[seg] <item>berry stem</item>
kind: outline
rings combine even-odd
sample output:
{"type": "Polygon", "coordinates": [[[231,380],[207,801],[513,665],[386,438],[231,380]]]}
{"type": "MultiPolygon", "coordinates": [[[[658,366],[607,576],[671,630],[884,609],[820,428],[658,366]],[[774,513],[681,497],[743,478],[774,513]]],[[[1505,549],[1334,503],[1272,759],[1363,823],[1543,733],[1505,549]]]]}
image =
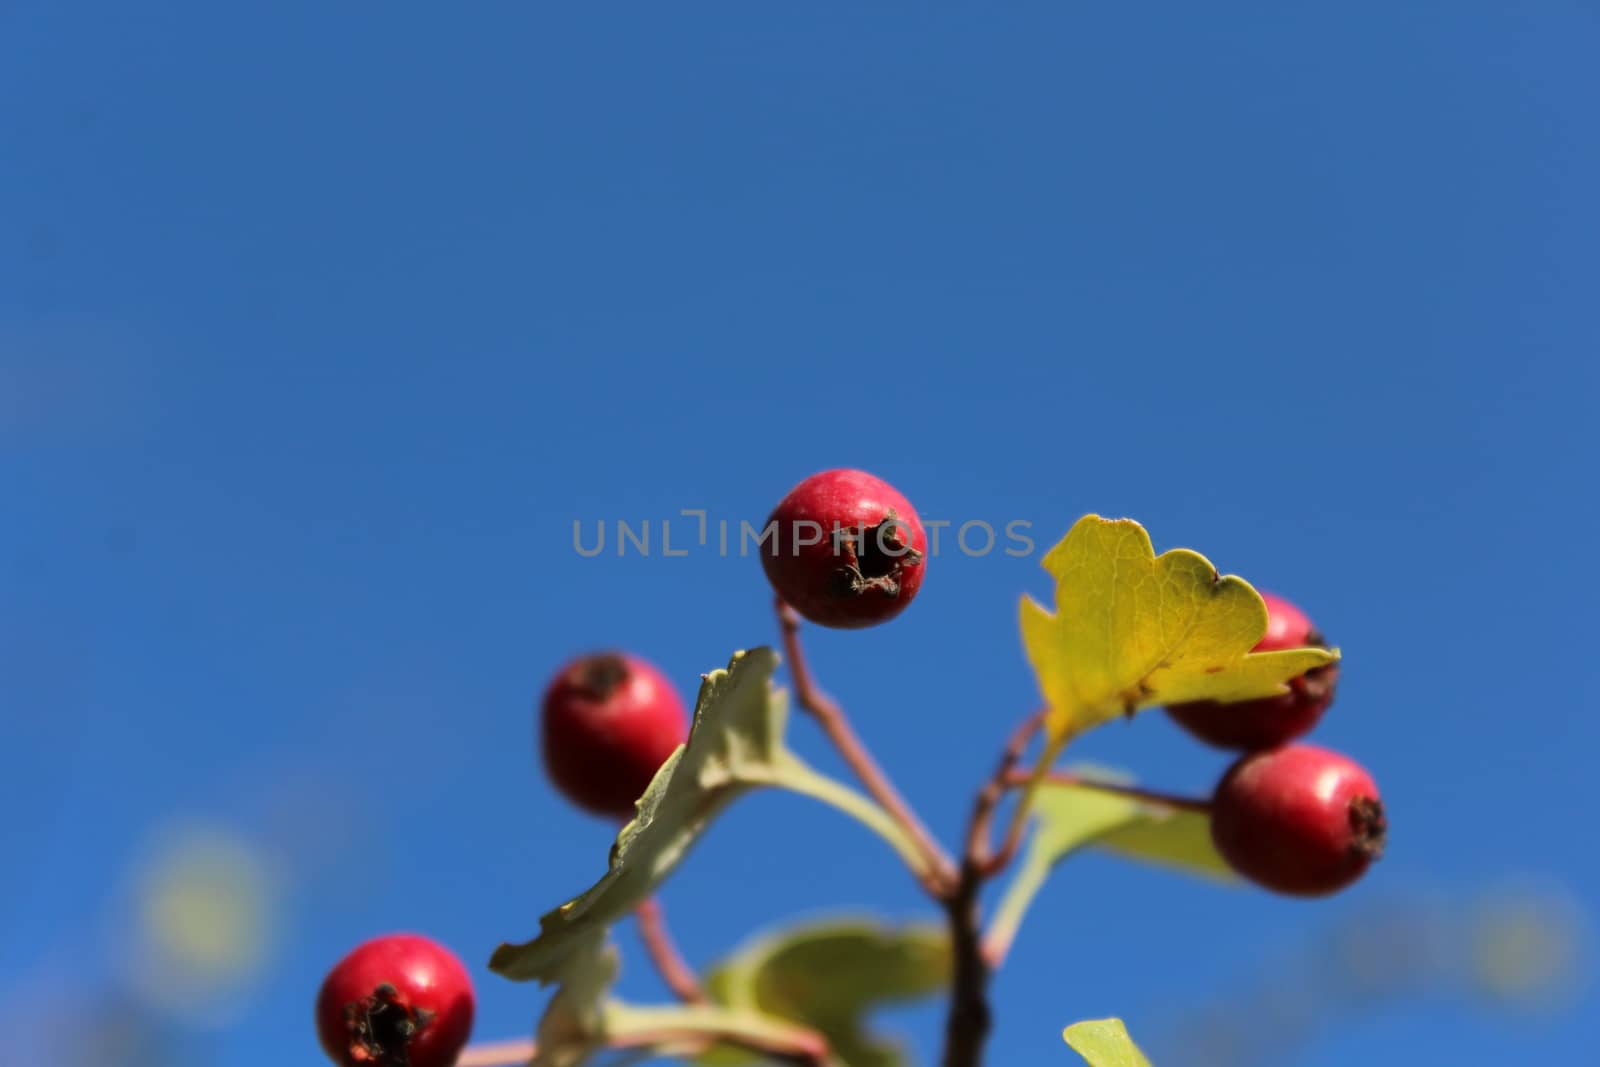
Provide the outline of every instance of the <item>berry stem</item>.
{"type": "Polygon", "coordinates": [[[658,898],[653,896],[646,899],[634,909],[638,931],[649,957],[671,992],[688,1005],[705,1003],[707,998],[696,973],[680,953],[666,925],[664,913],[658,898]]]}
{"type": "Polygon", "coordinates": [[[467,1047],[456,1062],[455,1067],[509,1067],[528,1064],[537,1053],[537,1047],[532,1040],[510,1040],[475,1045],[467,1047]]]}
{"type": "MultiPolygon", "coordinates": [[[[1211,811],[1211,800],[1204,798],[1195,798],[1146,789],[1136,786],[1105,781],[1065,771],[1056,771],[1046,774],[1042,781],[1053,784],[1071,785],[1123,796],[1174,809],[1206,813],[1211,811]]],[[[1032,780],[1031,772],[1010,771],[1005,777],[1006,788],[1025,788],[1032,780]]]]}
{"type": "Polygon", "coordinates": [[[618,1050],[651,1048],[673,1056],[698,1055],[719,1044],[744,1050],[766,1060],[796,1067],[843,1067],[832,1055],[827,1039],[819,1032],[804,1026],[763,1016],[738,1013],[708,1005],[659,1009],[630,1008],[627,1023],[614,1030],[605,1041],[605,1047],[618,1050]]]}
{"type": "Polygon", "coordinates": [[[1042,709],[1032,714],[1018,726],[1007,743],[995,772],[979,792],[969,825],[966,849],[966,857],[977,866],[983,878],[989,878],[1003,870],[1015,853],[1021,835],[1009,831],[999,851],[992,850],[990,835],[995,812],[1009,788],[1013,777],[1027,773],[1016,770],[1029,743],[1042,727],[1048,710],[1042,709]]]}
{"type": "Polygon", "coordinates": [[[919,877],[930,894],[939,899],[946,898],[956,880],[953,863],[893,785],[852,728],[841,706],[817,687],[803,652],[799,636],[800,616],[779,597],[775,604],[797,703],[815,719],[869,794],[902,828],[924,858],[925,863],[919,877]]]}
{"type": "MultiPolygon", "coordinates": [[[[698,1041],[704,1050],[720,1043],[740,1048],[774,1062],[800,1067],[841,1067],[828,1050],[825,1038],[811,1031],[801,1031],[804,1039],[788,1044],[765,1034],[731,1027],[710,1027],[700,1030],[683,1027],[664,1027],[656,1030],[638,1030],[622,1035],[606,1043],[606,1047],[616,1050],[646,1050],[656,1045],[680,1046],[698,1041]]],[[[485,1043],[470,1046],[462,1052],[454,1067],[525,1067],[539,1054],[536,1042],[524,1039],[485,1043]]]]}

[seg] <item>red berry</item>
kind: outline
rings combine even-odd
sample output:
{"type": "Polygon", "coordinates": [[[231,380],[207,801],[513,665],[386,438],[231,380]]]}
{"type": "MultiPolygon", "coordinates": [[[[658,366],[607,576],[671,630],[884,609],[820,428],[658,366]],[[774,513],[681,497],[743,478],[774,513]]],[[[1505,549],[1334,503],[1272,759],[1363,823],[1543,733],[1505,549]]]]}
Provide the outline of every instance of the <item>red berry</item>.
{"type": "Polygon", "coordinates": [[[558,673],[544,694],[542,705],[542,750],[547,771],[559,790],[578,806],[599,815],[632,818],[635,801],[644,793],[661,765],[687,736],[687,716],[683,702],[669,680],[658,669],[638,657],[617,653],[602,653],[573,660],[558,673]]]}
{"type": "Polygon", "coordinates": [[[861,470],[837,469],[814,474],[797,485],[781,500],[768,519],[772,537],[761,546],[762,562],[768,578],[780,597],[804,617],[818,624],[840,628],[860,628],[882,623],[900,613],[918,593],[926,566],[926,536],[918,515],[907,499],[884,481],[861,470]]]}
{"type": "MultiPolygon", "coordinates": [[[[1314,669],[1290,681],[1288,693],[1258,699],[1229,703],[1198,701],[1170,706],[1166,709],[1170,717],[1196,738],[1217,747],[1250,751],[1275,747],[1308,733],[1334,700],[1338,673],[1337,663],[1314,669]]],[[[1308,618],[1295,604],[1265,591],[1261,594],[1268,611],[1268,629],[1252,651],[1277,651],[1312,646],[1325,647],[1325,641],[1308,618]]]]}
{"type": "Polygon", "coordinates": [[[1217,849],[1235,871],[1266,888],[1291,895],[1316,896],[1333,892],[1354,882],[1383,851],[1387,827],[1383,806],[1375,782],[1362,767],[1341,754],[1308,745],[1294,745],[1242,756],[1225,774],[1212,797],[1211,834],[1217,849]]]}
{"type": "Polygon", "coordinates": [[[1254,651],[1279,651],[1323,644],[1321,636],[1307,615],[1295,604],[1270,592],[1259,592],[1268,612],[1268,624],[1263,636],[1254,647],[1254,651]]]}
{"type": "Polygon", "coordinates": [[[443,946],[423,936],[401,934],[376,938],[357,947],[329,971],[316,1002],[316,1019],[321,1043],[328,1056],[342,1067],[451,1067],[470,1036],[475,1004],[471,981],[461,962],[443,946]]]}

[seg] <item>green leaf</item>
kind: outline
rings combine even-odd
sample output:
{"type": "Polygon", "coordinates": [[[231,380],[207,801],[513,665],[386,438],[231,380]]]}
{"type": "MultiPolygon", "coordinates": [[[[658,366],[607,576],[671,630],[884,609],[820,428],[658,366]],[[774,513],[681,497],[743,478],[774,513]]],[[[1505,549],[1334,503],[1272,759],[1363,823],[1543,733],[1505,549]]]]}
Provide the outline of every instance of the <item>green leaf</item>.
{"type": "Polygon", "coordinates": [[[1092,846],[1131,859],[1173,868],[1181,872],[1211,877],[1225,881],[1235,881],[1235,875],[1215,849],[1210,833],[1209,816],[1200,812],[1146,805],[1141,816],[1109,831],[1092,842],[1092,846]]]}
{"type": "Polygon", "coordinates": [[[541,917],[539,935],[528,943],[500,945],[489,962],[492,970],[514,980],[558,981],[564,962],[592,936],[625,916],[664,880],[695,844],[713,819],[734,799],[753,788],[779,786],[809,795],[845,811],[885,838],[914,870],[924,864],[914,844],[883,810],[858,793],[808,767],[786,748],[783,741],[787,712],[785,695],[770,685],[779,658],[769,647],[735,653],[727,669],[705,675],[688,741],[667,759],[638,803],[636,817],[621,829],[611,850],[608,872],[585,893],[541,917]]]}
{"type": "Polygon", "coordinates": [[[612,1002],[606,1010],[607,1039],[611,1048],[650,1049],[656,1055],[677,1058],[693,1057],[719,1036],[732,1041],[741,1041],[765,1048],[804,1051],[812,1055],[821,1055],[826,1049],[813,1032],[755,1011],[731,1009],[713,1005],[680,1005],[660,1007],[639,1007],[612,1002]]]}
{"type": "Polygon", "coordinates": [[[789,1023],[752,1010],[706,1006],[637,1006],[606,997],[618,971],[617,953],[597,927],[585,934],[559,966],[553,980],[561,983],[541,1019],[536,1034],[537,1053],[530,1067],[580,1067],[601,1051],[609,1049],[630,1050],[650,1056],[688,1057],[701,1052],[716,1035],[756,1042],[769,1047],[800,1048],[818,1047],[815,1036],[789,1023]]]}
{"type": "MultiPolygon", "coordinates": [[[[1095,846],[1128,858],[1167,866],[1183,872],[1231,880],[1231,871],[1212,845],[1207,815],[1178,809],[1083,784],[1048,782],[1039,784],[1032,809],[1035,827],[1021,862],[996,911],[988,936],[989,945],[1002,951],[1011,944],[1028,908],[1055,866],[1078,849],[1095,846]]],[[[1077,777],[1124,785],[1128,779],[1101,769],[1079,767],[1072,770],[1077,777]]]]}
{"type": "MultiPolygon", "coordinates": [[[[708,992],[722,1004],[749,1009],[821,1030],[835,1055],[850,1067],[903,1067],[909,1060],[900,1042],[872,1033],[867,1027],[868,1014],[882,1004],[919,999],[940,992],[948,982],[951,963],[947,936],[940,926],[917,925],[891,928],[865,920],[825,920],[766,935],[744,946],[712,970],[707,981],[708,992]]],[[[700,1063],[721,1067],[758,1062],[745,1053],[723,1047],[701,1056],[700,1063]]]]}
{"type": "Polygon", "coordinates": [[[1062,1033],[1066,1043],[1077,1052],[1093,1067],[1151,1067],[1150,1062],[1132,1041],[1121,1019],[1112,1019],[1084,1021],[1068,1027],[1062,1033]]]}
{"type": "Polygon", "coordinates": [[[616,950],[607,942],[603,928],[593,927],[576,943],[552,976],[560,985],[541,1018],[536,1034],[537,1053],[530,1067],[576,1067],[604,1045],[608,1027],[606,994],[616,977],[619,965],[616,950]]]}
{"type": "Polygon", "coordinates": [[[1237,701],[1282,693],[1289,679],[1337,659],[1337,653],[1318,648],[1256,653],[1250,651],[1266,631],[1267,611],[1258,593],[1239,576],[1222,576],[1204,556],[1182,548],[1155,555],[1148,533],[1135,521],[1086,515],[1041,561],[1055,580],[1055,614],[1025,596],[1020,607],[1023,644],[1050,709],[1046,727],[1054,756],[1065,739],[1116,717],[1148,706],[1198,700],[1237,701]]]}

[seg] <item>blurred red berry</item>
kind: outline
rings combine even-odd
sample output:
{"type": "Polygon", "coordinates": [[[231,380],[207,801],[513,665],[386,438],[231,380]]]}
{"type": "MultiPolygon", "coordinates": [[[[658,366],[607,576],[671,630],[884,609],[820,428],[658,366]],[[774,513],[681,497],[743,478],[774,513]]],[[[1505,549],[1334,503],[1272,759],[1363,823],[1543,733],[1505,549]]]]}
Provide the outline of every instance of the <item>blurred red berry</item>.
{"type": "Polygon", "coordinates": [[[470,978],[459,960],[445,948],[425,937],[403,934],[376,938],[357,947],[329,971],[316,1002],[316,1020],[322,1047],[331,1059],[342,1067],[451,1067],[466,1044],[472,1027],[475,1000],[470,978]]]}
{"type": "MultiPolygon", "coordinates": [[[[1287,693],[1257,699],[1230,703],[1199,701],[1174,705],[1166,709],[1170,717],[1197,739],[1221,748],[1251,751],[1279,746],[1310,732],[1334,700],[1338,676],[1337,663],[1312,670],[1290,681],[1287,693]]],[[[1268,625],[1265,634],[1252,650],[1258,652],[1286,650],[1311,646],[1324,646],[1324,640],[1308,618],[1295,604],[1265,591],[1261,595],[1268,611],[1268,625]]]]}
{"type": "Polygon", "coordinates": [[[1264,635],[1256,645],[1253,651],[1278,651],[1323,644],[1322,638],[1309,618],[1298,606],[1286,599],[1269,592],[1259,592],[1268,612],[1268,623],[1264,635]]]}
{"type": "Polygon", "coordinates": [[[561,668],[542,698],[542,750],[546,769],[558,789],[577,806],[599,815],[628,818],[662,764],[685,739],[689,723],[683,702],[670,682],[657,668],[636,656],[609,652],[579,658],[561,668]]]}

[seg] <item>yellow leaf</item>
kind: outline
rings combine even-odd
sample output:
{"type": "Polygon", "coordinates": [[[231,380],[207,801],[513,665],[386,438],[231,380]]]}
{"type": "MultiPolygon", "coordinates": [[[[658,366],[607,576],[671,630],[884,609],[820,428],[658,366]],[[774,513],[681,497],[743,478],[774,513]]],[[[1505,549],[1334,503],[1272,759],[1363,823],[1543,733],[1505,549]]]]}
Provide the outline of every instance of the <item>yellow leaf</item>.
{"type": "Polygon", "coordinates": [[[1085,1058],[1092,1067],[1151,1067],[1148,1060],[1130,1038],[1121,1019],[1111,1018],[1077,1023],[1063,1030],[1063,1036],[1068,1045],[1085,1058]]]}
{"type": "Polygon", "coordinates": [[[1205,557],[1186,549],[1170,550],[1157,557],[1145,529],[1134,521],[1087,515],[1044,557],[1043,565],[1056,580],[1055,614],[1025,596],[1020,607],[1023,644],[1050,709],[1047,726],[1052,746],[1113,718],[1148,706],[1197,700],[1238,701],[1281,693],[1290,678],[1337,659],[1337,652],[1314,648],[1258,653],[1250,651],[1266,631],[1267,611],[1259,595],[1242,577],[1221,575],[1205,557]]]}

